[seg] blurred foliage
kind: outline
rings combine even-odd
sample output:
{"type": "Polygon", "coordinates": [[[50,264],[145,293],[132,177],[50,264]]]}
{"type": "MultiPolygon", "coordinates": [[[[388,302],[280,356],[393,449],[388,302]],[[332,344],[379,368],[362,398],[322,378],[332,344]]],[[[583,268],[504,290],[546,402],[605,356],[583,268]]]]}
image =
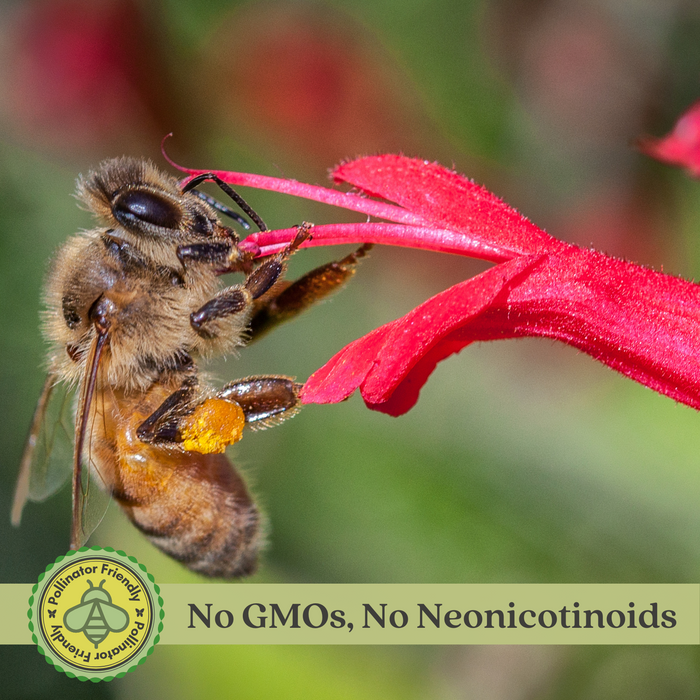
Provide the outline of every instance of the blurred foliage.
{"type": "MultiPolygon", "coordinates": [[[[240,169],[321,182],[333,162],[362,153],[395,150],[440,160],[481,181],[555,235],[689,277],[700,275],[700,184],[638,155],[629,144],[643,133],[661,134],[700,92],[700,13],[694,4],[676,0],[568,3],[563,0],[355,0],[351,3],[238,2],[34,0],[2,4],[1,12],[0,299],[2,510],[8,514],[16,470],[42,377],[43,347],[38,324],[41,282],[51,253],[70,233],[92,225],[70,196],[76,174],[103,158],[124,153],[159,158],[160,137],[173,129],[168,149],[177,160],[198,167],[240,169]]],[[[233,450],[270,520],[270,542],[256,582],[698,582],[700,574],[700,485],[698,415],[600,367],[569,348],[530,340],[473,346],[438,367],[412,412],[398,420],[367,411],[358,397],[338,406],[308,406],[292,421],[274,430],[252,434],[233,450]]],[[[125,679],[92,687],[70,681],[48,667],[32,647],[0,648],[4,698],[150,697],[331,698],[627,699],[696,698],[700,695],[699,653],[694,648],[590,647],[304,648],[264,647],[159,647],[145,666],[125,679]]],[[[344,344],[484,267],[469,261],[412,251],[376,249],[346,291],[214,369],[222,380],[261,372],[308,376],[344,344]]],[[[66,490],[44,504],[27,506],[21,530],[0,517],[0,581],[29,583],[68,546],[70,499],[66,490]]],[[[92,541],[133,553],[162,583],[199,580],[152,549],[113,507],[92,541]]],[[[332,220],[337,213],[309,203],[254,191],[245,196],[272,226],[332,220]]],[[[343,252],[319,249],[294,257],[291,277],[343,252]]]]}

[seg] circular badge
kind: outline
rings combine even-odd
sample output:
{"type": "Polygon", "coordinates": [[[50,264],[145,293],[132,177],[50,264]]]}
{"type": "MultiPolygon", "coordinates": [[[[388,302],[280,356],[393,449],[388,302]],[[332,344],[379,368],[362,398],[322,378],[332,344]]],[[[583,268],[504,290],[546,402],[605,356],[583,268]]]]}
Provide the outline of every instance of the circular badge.
{"type": "Polygon", "coordinates": [[[123,552],[108,548],[84,547],[60,557],[41,574],[29,600],[29,628],[40,652],[51,665],[68,676],[90,681],[109,680],[122,676],[144,662],[160,638],[164,615],[159,588],[143,566],[123,552]]]}

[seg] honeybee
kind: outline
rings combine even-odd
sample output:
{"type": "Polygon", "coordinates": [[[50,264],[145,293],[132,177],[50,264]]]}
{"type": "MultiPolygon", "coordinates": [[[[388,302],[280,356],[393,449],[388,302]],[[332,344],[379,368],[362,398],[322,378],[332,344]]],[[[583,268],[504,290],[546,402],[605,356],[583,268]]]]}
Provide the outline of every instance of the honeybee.
{"type": "Polygon", "coordinates": [[[13,524],[18,524],[26,500],[43,500],[60,482],[52,474],[72,459],[72,522],[70,548],[82,547],[98,520],[89,514],[96,488],[112,496],[138,529],[161,550],[206,576],[237,577],[253,573],[262,542],[259,514],[243,480],[224,455],[225,447],[241,439],[244,428],[264,428],[278,424],[298,412],[300,384],[288,376],[264,375],[234,381],[217,390],[201,379],[197,362],[229,352],[293,316],[345,283],[369,248],[368,244],[341,260],[317,268],[293,283],[283,281],[287,259],[311,236],[311,224],[299,225],[296,237],[284,250],[258,263],[239,246],[239,236],[217,216],[222,213],[249,227],[245,219],[195,188],[206,179],[216,182],[262,230],[267,230],[263,221],[236,192],[213,174],[199,175],[184,186],[143,159],[110,159],[78,181],[77,198],[103,225],[73,236],[59,249],[45,287],[44,331],[49,343],[48,374],[35,414],[21,465],[12,513],[13,524]],[[243,282],[220,289],[219,276],[231,272],[245,273],[243,282]]]}

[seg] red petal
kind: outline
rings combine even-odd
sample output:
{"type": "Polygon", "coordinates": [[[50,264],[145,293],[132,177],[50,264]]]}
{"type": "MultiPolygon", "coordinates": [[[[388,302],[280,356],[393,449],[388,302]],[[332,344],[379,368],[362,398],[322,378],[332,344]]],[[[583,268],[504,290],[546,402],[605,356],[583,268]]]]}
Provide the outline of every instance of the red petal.
{"type": "MultiPolygon", "coordinates": [[[[502,251],[487,250],[478,239],[440,228],[378,222],[351,224],[327,224],[313,227],[313,239],[303,244],[302,248],[324,245],[371,243],[400,246],[479,258],[495,262],[502,262],[511,258],[503,256],[502,251]]],[[[241,243],[240,248],[252,252],[257,256],[265,256],[273,254],[284,248],[296,236],[297,228],[249,234],[241,243]]]]}
{"type": "MultiPolygon", "coordinates": [[[[196,170],[179,166],[163,152],[167,160],[175,167],[192,176],[212,172],[229,184],[248,186],[299,196],[404,224],[403,231],[394,226],[392,236],[385,237],[368,235],[364,240],[454,253],[500,262],[519,256],[560,250],[565,244],[547,234],[494,195],[465,177],[436,164],[395,155],[386,155],[364,158],[343,164],[334,171],[335,180],[347,182],[371,194],[396,202],[398,206],[360,196],[289,180],[229,171],[196,170]]],[[[285,231],[282,238],[275,231],[250,234],[243,245],[257,246],[267,254],[276,251],[293,238],[293,232],[285,231]]],[[[330,243],[318,237],[313,245],[330,243]]],[[[354,242],[359,239],[352,234],[345,242],[354,242]]],[[[340,243],[343,236],[337,236],[333,243],[340,243]]]]}
{"type": "Polygon", "coordinates": [[[367,193],[396,203],[413,213],[422,217],[424,223],[461,233],[480,241],[483,247],[500,251],[502,260],[518,256],[557,251],[565,244],[546,233],[490,192],[467,178],[438,164],[397,155],[378,155],[341,164],[332,172],[336,182],[347,182],[367,193]]]}
{"type": "Polygon", "coordinates": [[[458,350],[470,341],[462,342],[447,353],[435,348],[454,331],[462,327],[489,307],[506,286],[539,258],[524,257],[502,264],[433,297],[403,317],[381,327],[348,345],[308,379],[302,392],[302,403],[332,403],[344,400],[358,387],[362,387],[362,396],[371,407],[398,415],[407,411],[414,405],[421,387],[438,361],[458,350]],[[405,379],[409,382],[402,390],[398,408],[383,406],[405,379]],[[426,364],[409,378],[409,374],[420,360],[428,361],[429,369],[425,371],[426,364]]]}
{"type": "Polygon", "coordinates": [[[665,137],[660,139],[649,137],[640,141],[638,145],[643,152],[664,162],[685,167],[692,176],[700,178],[700,100],[687,110],[680,118],[671,133],[665,137]]]}
{"type": "Polygon", "coordinates": [[[700,289],[697,285],[596,253],[571,246],[557,254],[517,259],[493,268],[430,299],[408,315],[382,327],[346,347],[310,378],[302,394],[303,403],[324,403],[340,401],[359,387],[368,406],[396,416],[413,407],[420,389],[437,362],[474,341],[525,336],[539,336],[557,339],[576,347],[627,376],[678,401],[700,410],[700,289]]]}

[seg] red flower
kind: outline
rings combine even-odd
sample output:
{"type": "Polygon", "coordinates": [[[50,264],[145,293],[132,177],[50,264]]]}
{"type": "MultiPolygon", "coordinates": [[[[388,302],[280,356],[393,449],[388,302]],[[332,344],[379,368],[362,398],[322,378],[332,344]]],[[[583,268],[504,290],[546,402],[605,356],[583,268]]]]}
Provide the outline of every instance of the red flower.
{"type": "Polygon", "coordinates": [[[638,146],[644,153],[664,162],[685,167],[691,176],[700,177],[700,100],[687,110],[678,120],[672,132],[664,138],[658,139],[649,136],[639,141],[638,146]]]}
{"type": "MultiPolygon", "coordinates": [[[[385,325],[345,347],[307,380],[301,397],[304,403],[331,403],[343,400],[359,388],[368,407],[398,416],[414,406],[420,390],[437,363],[472,342],[526,336],[550,337],[574,346],[629,377],[680,402],[700,408],[700,287],[689,282],[565,243],[551,237],[492,194],[466,178],[439,165],[394,155],[382,155],[345,163],[334,170],[334,180],[351,184],[364,193],[396,204],[284,180],[226,172],[216,173],[229,183],[265,188],[321,201],[386,219],[393,223],[336,224],[316,226],[310,246],[365,241],[422,248],[471,256],[497,262],[494,267],[433,297],[403,317],[385,325]]],[[[266,256],[291,240],[294,229],[249,235],[243,245],[266,256]]],[[[193,175],[205,171],[186,170],[193,175]]]]}

